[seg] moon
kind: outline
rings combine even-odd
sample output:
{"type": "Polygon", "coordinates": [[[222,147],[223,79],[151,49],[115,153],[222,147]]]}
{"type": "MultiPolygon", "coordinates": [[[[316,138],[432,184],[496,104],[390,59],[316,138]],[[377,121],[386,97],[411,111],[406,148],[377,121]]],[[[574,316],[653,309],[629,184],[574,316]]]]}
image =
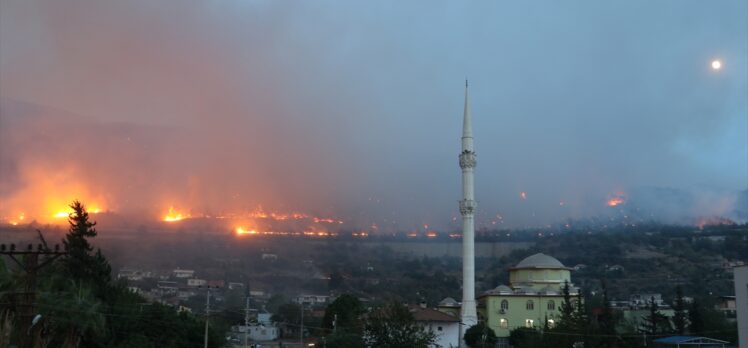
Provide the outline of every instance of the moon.
{"type": "Polygon", "coordinates": [[[722,66],[722,62],[719,60],[714,60],[711,62],[711,66],[713,70],[720,70],[722,66]]]}

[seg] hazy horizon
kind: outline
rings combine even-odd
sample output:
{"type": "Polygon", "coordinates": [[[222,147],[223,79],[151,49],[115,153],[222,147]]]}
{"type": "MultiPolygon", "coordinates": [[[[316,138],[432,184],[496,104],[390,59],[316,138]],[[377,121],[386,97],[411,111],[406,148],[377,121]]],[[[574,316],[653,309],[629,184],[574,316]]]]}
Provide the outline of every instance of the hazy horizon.
{"type": "Polygon", "coordinates": [[[158,220],[171,208],[196,216],[264,211],[306,214],[345,221],[346,227],[447,230],[459,226],[460,172],[458,162],[465,77],[469,79],[478,165],[476,169],[477,227],[526,227],[611,213],[607,200],[618,198],[659,215],[654,218],[673,221],[704,216],[724,216],[740,221],[748,179],[748,4],[739,0],[711,3],[702,1],[546,2],[531,4],[424,2],[317,2],[311,3],[243,2],[159,4],[147,0],[122,2],[1,0],[0,11],[0,219],[22,214],[44,220],[75,198],[101,209],[128,215],[145,213],[158,220]],[[711,68],[714,59],[723,63],[719,71],[711,68]]]}

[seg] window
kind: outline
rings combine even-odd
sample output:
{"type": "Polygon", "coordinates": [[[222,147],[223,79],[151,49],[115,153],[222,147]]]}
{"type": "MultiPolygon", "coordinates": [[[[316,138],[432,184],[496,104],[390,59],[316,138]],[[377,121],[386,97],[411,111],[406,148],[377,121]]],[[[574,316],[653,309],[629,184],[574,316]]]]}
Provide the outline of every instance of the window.
{"type": "Polygon", "coordinates": [[[526,309],[529,310],[534,310],[534,302],[532,300],[528,300],[526,304],[526,309]]]}
{"type": "Polygon", "coordinates": [[[505,311],[508,310],[508,302],[507,300],[503,300],[501,301],[501,305],[500,309],[505,311]]]}
{"type": "Polygon", "coordinates": [[[528,328],[533,328],[534,326],[534,320],[530,319],[526,319],[525,323],[525,327],[528,328]]]}
{"type": "Polygon", "coordinates": [[[555,326],[555,321],[552,319],[548,319],[547,322],[548,327],[550,328],[554,328],[555,326]]]}
{"type": "Polygon", "coordinates": [[[500,319],[500,327],[503,329],[507,329],[508,327],[508,320],[504,318],[500,319]]]}
{"type": "Polygon", "coordinates": [[[547,309],[550,310],[555,310],[555,302],[553,300],[549,300],[547,304],[547,309]]]}

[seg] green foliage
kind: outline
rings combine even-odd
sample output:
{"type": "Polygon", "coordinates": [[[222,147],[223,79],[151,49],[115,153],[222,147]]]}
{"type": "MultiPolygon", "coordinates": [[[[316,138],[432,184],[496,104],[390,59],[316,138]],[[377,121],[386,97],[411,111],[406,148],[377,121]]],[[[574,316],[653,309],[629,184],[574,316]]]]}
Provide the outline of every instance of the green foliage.
{"type": "Polygon", "coordinates": [[[659,333],[666,333],[669,331],[667,327],[666,328],[668,319],[658,310],[658,307],[654,300],[654,297],[651,297],[647,304],[649,312],[643,319],[641,331],[651,336],[655,336],[659,333]]]}
{"type": "Polygon", "coordinates": [[[317,345],[319,346],[323,346],[327,348],[364,348],[365,344],[361,334],[347,332],[343,330],[339,330],[323,338],[323,343],[317,345]]]}
{"type": "MultiPolygon", "coordinates": [[[[111,267],[99,249],[95,252],[88,240],[96,236],[95,223],[88,220],[89,216],[81,202],[74,201],[71,206],[74,211],[69,217],[70,229],[63,242],[69,254],[53,262],[38,273],[36,310],[43,318],[37,325],[44,328],[46,342],[36,335],[36,346],[67,347],[172,348],[195,347],[203,347],[204,320],[190,314],[178,313],[174,308],[155,303],[149,303],[142,297],[127,290],[124,284],[111,282],[111,267]]],[[[0,296],[23,285],[20,280],[10,276],[0,261],[0,296]]],[[[0,307],[0,330],[17,329],[16,317],[8,315],[9,306],[0,307]]],[[[225,342],[222,330],[211,330],[208,338],[210,347],[221,347],[225,342]]],[[[2,341],[9,336],[0,337],[0,346],[18,343],[13,341],[21,333],[15,332],[10,342],[2,341]]]]}
{"type": "Polygon", "coordinates": [[[71,279],[79,280],[91,285],[96,285],[95,290],[99,296],[103,295],[104,290],[111,280],[111,267],[99,249],[93,254],[93,248],[87,240],[96,236],[97,232],[94,227],[97,223],[89,221],[89,215],[82,203],[76,200],[70,206],[73,210],[69,217],[70,228],[63,241],[63,243],[68,254],[62,260],[64,270],[71,279]]]}
{"type": "Polygon", "coordinates": [[[402,347],[425,348],[435,343],[436,339],[436,335],[431,331],[423,330],[421,326],[416,323],[412,314],[407,307],[396,302],[391,302],[370,314],[365,326],[365,331],[366,343],[370,346],[385,348],[398,348],[402,347]]]}
{"type": "Polygon", "coordinates": [[[686,330],[687,319],[686,306],[683,295],[683,291],[681,286],[676,286],[676,296],[673,304],[674,314],[673,318],[673,322],[675,326],[675,332],[680,335],[684,335],[686,330]]]}
{"type": "Polygon", "coordinates": [[[485,348],[494,347],[497,342],[497,338],[494,331],[485,324],[486,323],[481,322],[467,329],[464,335],[464,340],[467,345],[471,348],[485,348]]]}
{"type": "Polygon", "coordinates": [[[360,333],[362,328],[361,325],[360,316],[364,313],[364,309],[357,297],[349,294],[343,294],[337,298],[326,308],[322,323],[323,328],[332,329],[335,327],[339,330],[341,329],[353,333],[360,333]]]}

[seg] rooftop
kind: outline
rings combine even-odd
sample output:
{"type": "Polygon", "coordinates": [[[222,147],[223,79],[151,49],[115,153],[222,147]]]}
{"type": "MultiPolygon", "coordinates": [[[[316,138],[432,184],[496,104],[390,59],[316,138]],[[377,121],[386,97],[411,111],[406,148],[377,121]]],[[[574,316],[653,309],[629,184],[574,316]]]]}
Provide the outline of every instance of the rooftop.
{"type": "Polygon", "coordinates": [[[527,257],[518,263],[513,269],[570,269],[564,266],[560,261],[553,257],[542,253],[538,253],[527,257]]]}

